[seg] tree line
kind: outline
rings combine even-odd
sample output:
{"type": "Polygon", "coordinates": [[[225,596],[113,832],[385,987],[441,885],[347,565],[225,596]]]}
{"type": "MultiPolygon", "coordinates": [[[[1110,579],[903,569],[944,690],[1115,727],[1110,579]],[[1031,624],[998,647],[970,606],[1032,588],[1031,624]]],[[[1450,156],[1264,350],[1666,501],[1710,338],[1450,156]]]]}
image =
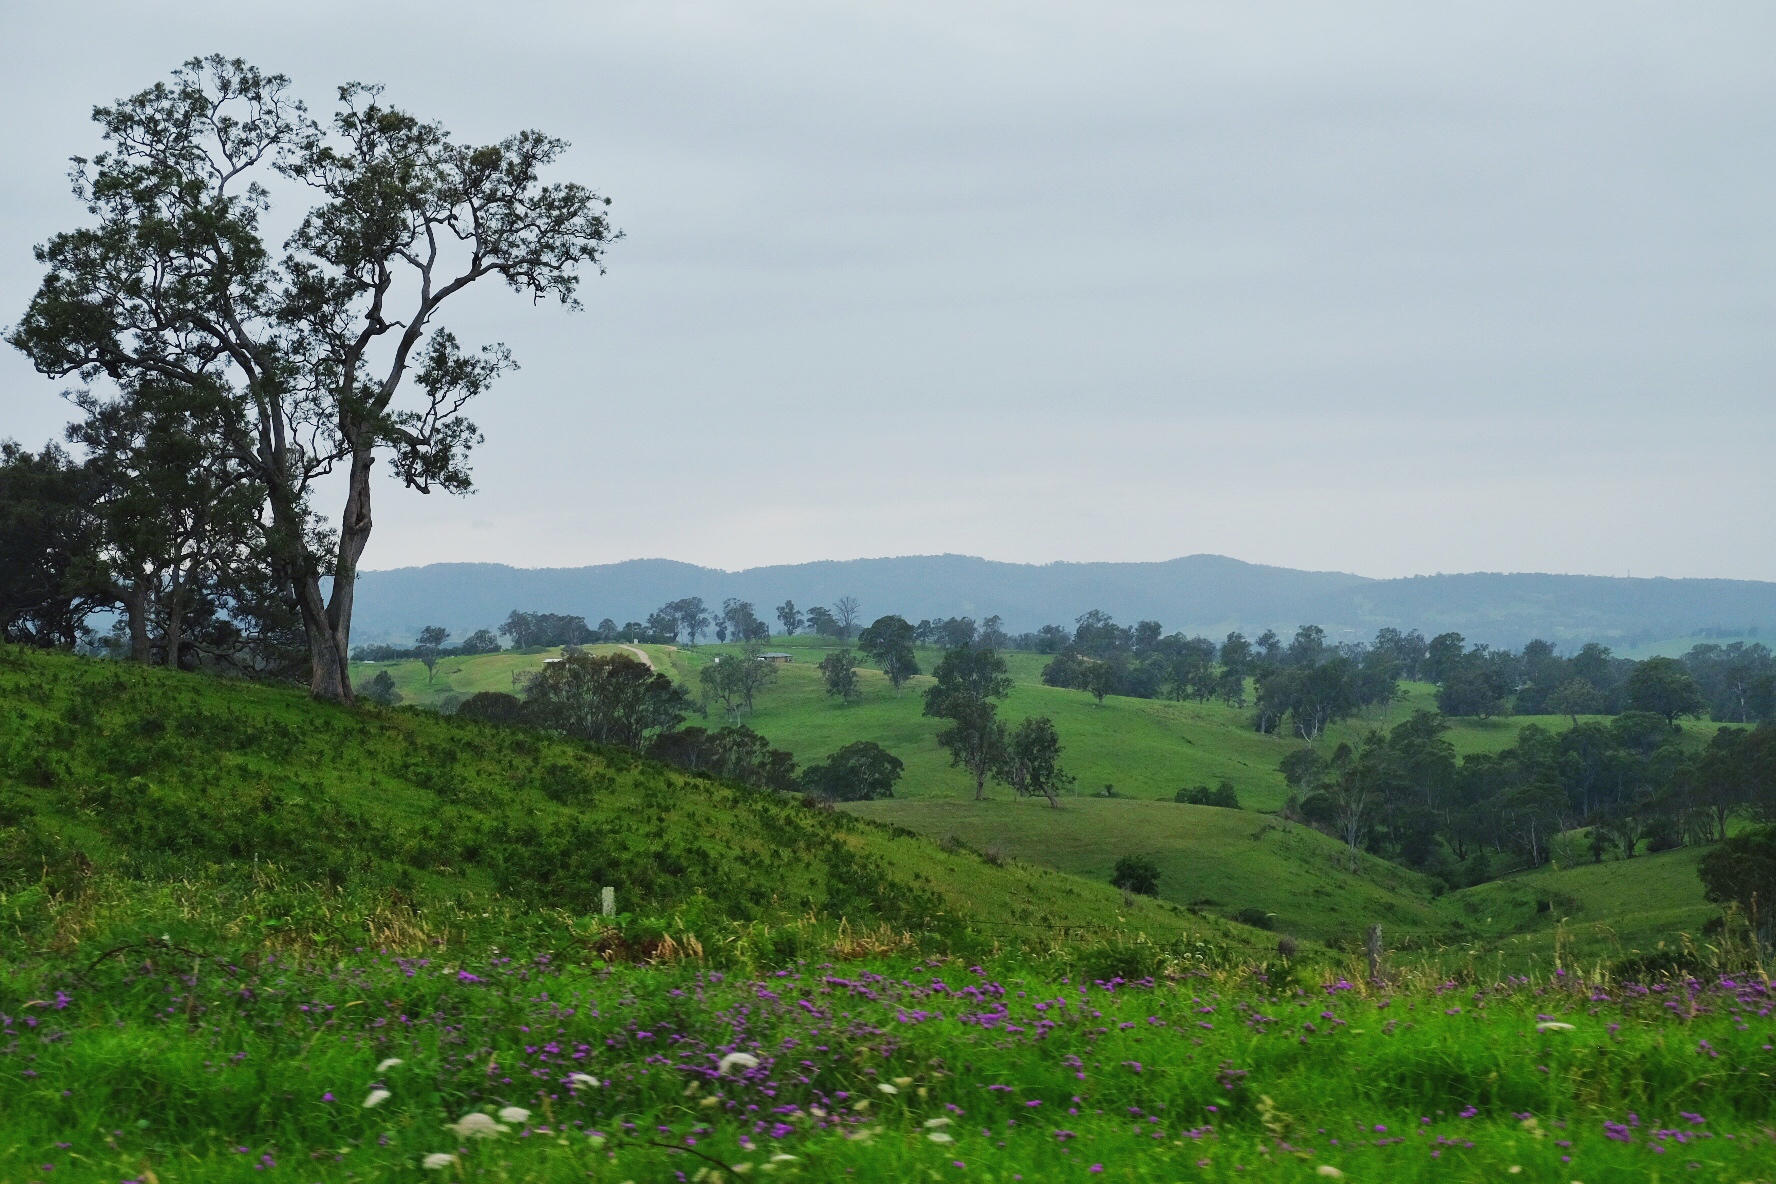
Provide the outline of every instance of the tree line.
{"type": "Polygon", "coordinates": [[[712,729],[685,724],[699,708],[683,688],[624,652],[596,656],[576,649],[551,663],[529,681],[521,695],[502,692],[480,692],[465,699],[455,710],[458,717],[489,724],[535,728],[592,743],[623,748],[698,774],[764,790],[808,793],[833,802],[890,797],[903,769],[902,762],[870,740],[848,743],[827,759],[798,771],[793,754],[772,748],[766,739],[741,724],[712,729]]]}

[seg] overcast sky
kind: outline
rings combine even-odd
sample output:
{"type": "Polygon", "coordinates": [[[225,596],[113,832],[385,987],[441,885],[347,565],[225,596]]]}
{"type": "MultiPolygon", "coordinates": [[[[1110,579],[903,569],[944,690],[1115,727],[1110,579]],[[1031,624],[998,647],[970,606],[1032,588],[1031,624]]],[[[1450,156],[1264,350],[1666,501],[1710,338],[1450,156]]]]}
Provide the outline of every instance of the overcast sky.
{"type": "MultiPolygon", "coordinates": [[[[559,567],[657,555],[721,567],[946,551],[1017,561],[1158,559],[1199,552],[1372,575],[1507,570],[1776,579],[1776,404],[1776,5],[1747,3],[1072,3],[561,3],[0,3],[0,324],[15,321],[37,281],[30,246],[84,216],[66,190],[66,157],[98,150],[89,108],[152,83],[188,55],[220,51],[290,75],[314,108],[347,79],[386,82],[389,99],[478,142],[536,126],[574,141],[560,176],[597,186],[625,233],[575,315],[495,291],[466,300],[445,318],[465,342],[505,340],[524,366],[481,403],[476,495],[421,497],[381,483],[369,568],[451,559],[559,567]]],[[[0,360],[0,434],[39,444],[66,420],[57,390],[8,349],[0,360]]]]}

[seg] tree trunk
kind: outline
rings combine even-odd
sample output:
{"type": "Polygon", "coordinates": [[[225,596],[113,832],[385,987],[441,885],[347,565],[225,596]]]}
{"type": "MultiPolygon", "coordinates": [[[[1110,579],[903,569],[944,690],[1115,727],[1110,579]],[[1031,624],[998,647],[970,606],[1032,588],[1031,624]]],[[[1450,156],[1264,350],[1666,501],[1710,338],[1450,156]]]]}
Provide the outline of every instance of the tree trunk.
{"type": "Polygon", "coordinates": [[[131,660],[145,665],[151,663],[151,652],[147,619],[147,590],[145,581],[138,577],[133,586],[126,590],[120,590],[120,598],[124,604],[131,643],[131,660]]]}
{"type": "Polygon", "coordinates": [[[299,577],[296,591],[310,651],[312,697],[341,703],[352,701],[353,695],[336,643],[336,636],[330,627],[326,605],[321,593],[318,577],[310,569],[299,577]]]}
{"type": "Polygon", "coordinates": [[[358,564],[372,531],[370,472],[375,458],[369,446],[359,446],[352,457],[347,501],[341,523],[336,565],[325,619],[331,634],[334,662],[338,668],[337,680],[346,688],[345,698],[349,700],[350,694],[346,665],[350,649],[350,638],[358,564]]]}
{"type": "Polygon", "coordinates": [[[173,585],[167,604],[166,642],[168,651],[166,658],[166,667],[176,670],[180,669],[179,652],[182,645],[182,620],[185,607],[186,587],[175,564],[173,571],[173,585]]]}

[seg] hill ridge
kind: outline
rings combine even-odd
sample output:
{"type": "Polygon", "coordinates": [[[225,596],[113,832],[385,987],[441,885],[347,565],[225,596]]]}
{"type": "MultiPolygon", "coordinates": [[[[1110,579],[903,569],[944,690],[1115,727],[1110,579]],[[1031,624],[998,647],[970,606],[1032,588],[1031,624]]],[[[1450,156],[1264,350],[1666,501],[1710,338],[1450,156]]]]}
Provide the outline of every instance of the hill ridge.
{"type": "Polygon", "coordinates": [[[1471,641],[1514,646],[1537,636],[1573,647],[1593,639],[1618,646],[1712,630],[1749,635],[1776,626],[1776,583],[1706,577],[1625,577],[1527,572],[1444,573],[1387,579],[1259,564],[1219,555],[1195,554],[1162,561],[1017,563],[947,553],[758,566],[733,571],[654,557],[578,567],[522,568],[497,563],[447,562],[361,573],[356,634],[363,641],[410,637],[422,624],[441,624],[459,633],[496,624],[512,609],[573,613],[597,620],[639,621],[665,601],[695,594],[714,604],[731,596],[754,602],[763,615],[786,598],[805,607],[853,594],[862,601],[866,620],[891,611],[911,618],[1000,615],[1013,632],[1069,621],[1091,608],[1103,609],[1119,620],[1158,619],[1167,627],[1216,636],[1237,628],[1250,634],[1315,622],[1340,640],[1368,638],[1380,627],[1462,632],[1471,641]]]}

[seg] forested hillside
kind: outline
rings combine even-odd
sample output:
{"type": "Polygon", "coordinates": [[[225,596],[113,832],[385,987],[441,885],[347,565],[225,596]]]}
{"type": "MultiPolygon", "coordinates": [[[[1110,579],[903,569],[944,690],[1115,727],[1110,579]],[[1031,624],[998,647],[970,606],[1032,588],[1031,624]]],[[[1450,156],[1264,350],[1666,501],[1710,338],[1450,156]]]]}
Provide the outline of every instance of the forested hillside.
{"type": "Polygon", "coordinates": [[[1381,580],[1343,573],[1298,571],[1205,554],[1156,563],[1012,564],[953,554],[813,563],[725,571],[666,560],[640,560],[581,568],[525,569],[496,564],[449,563],[361,573],[358,632],[365,641],[406,637],[425,624],[440,623],[461,634],[499,623],[513,607],[577,613],[590,619],[642,620],[662,602],[693,595],[715,605],[730,597],[762,605],[828,603],[847,595],[860,599],[868,620],[889,611],[914,619],[1001,616],[1010,632],[1034,630],[1097,608],[1123,620],[1157,619],[1187,630],[1218,636],[1232,630],[1292,632],[1301,623],[1318,623],[1339,641],[1369,637],[1382,627],[1461,632],[1472,640],[1515,647],[1537,637],[1573,645],[1595,640],[1616,645],[1714,630],[1739,635],[1756,628],[1776,631],[1776,584],[1752,581],[1575,576],[1521,573],[1476,573],[1381,580]]]}

